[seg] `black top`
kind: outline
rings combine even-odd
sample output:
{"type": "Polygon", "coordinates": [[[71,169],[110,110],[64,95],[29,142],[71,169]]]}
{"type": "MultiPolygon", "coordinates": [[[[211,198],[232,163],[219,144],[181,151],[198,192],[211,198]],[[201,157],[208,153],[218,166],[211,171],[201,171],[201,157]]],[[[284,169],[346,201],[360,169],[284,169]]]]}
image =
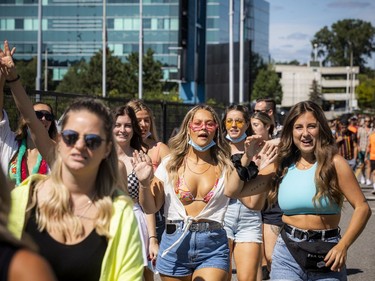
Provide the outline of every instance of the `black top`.
{"type": "Polygon", "coordinates": [[[100,279],[101,265],[107,246],[107,242],[106,237],[98,235],[94,229],[83,241],[73,245],[66,245],[59,242],[52,238],[47,231],[40,232],[36,223],[35,214],[35,207],[26,226],[26,232],[31,236],[38,246],[40,250],[40,254],[49,262],[56,276],[59,281],[76,281],[74,280],[96,281],[100,279]]]}
{"type": "Polygon", "coordinates": [[[14,255],[19,248],[2,241],[0,241],[0,281],[7,281],[8,279],[8,272],[10,263],[14,255]]]}

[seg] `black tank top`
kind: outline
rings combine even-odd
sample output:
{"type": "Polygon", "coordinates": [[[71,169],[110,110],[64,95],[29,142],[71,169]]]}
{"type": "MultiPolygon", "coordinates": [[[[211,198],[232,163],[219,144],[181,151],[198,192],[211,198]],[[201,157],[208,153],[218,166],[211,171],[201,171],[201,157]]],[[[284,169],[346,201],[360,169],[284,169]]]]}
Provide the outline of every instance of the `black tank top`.
{"type": "Polygon", "coordinates": [[[12,259],[14,255],[17,251],[19,248],[16,247],[2,241],[0,241],[0,281],[6,281],[8,280],[8,276],[9,266],[12,259]]]}
{"type": "Polygon", "coordinates": [[[50,264],[56,276],[59,281],[97,281],[100,279],[101,265],[107,246],[107,239],[103,236],[99,236],[94,229],[83,241],[73,245],[66,245],[59,242],[52,238],[47,231],[40,232],[37,228],[35,216],[35,207],[26,226],[26,231],[33,239],[38,246],[40,251],[39,252],[50,264]]]}

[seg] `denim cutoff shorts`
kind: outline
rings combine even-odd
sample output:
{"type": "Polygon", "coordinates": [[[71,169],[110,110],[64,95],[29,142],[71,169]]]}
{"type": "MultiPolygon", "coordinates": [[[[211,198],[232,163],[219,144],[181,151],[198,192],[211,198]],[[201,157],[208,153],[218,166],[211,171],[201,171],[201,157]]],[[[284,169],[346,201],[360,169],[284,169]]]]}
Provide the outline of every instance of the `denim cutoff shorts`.
{"type": "MultiPolygon", "coordinates": [[[[274,249],[272,257],[271,274],[270,276],[273,281],[299,280],[310,281],[314,280],[325,281],[346,281],[347,279],[346,266],[343,267],[340,272],[334,272],[332,271],[327,273],[311,272],[307,272],[303,270],[295,260],[287,248],[285,243],[280,234],[279,233],[274,249]]],[[[338,242],[342,236],[338,235],[338,236],[325,239],[323,240],[329,242],[338,242]]],[[[300,239],[295,237],[288,233],[286,233],[287,237],[294,241],[300,242],[301,241],[305,241],[308,239],[300,239]]],[[[314,241],[314,239],[310,239],[309,241],[314,241]]]]}
{"type": "Polygon", "coordinates": [[[225,216],[224,221],[224,228],[226,231],[228,238],[236,242],[247,242],[262,243],[262,223],[261,212],[259,211],[252,210],[243,205],[240,200],[235,199],[231,199],[228,206],[225,216]]]}
{"type": "Polygon", "coordinates": [[[204,268],[217,268],[229,272],[229,265],[230,261],[229,256],[228,240],[224,229],[219,229],[197,232],[188,231],[185,237],[176,245],[162,258],[162,253],[178,240],[183,234],[182,227],[184,222],[181,222],[174,233],[168,234],[164,231],[161,242],[156,264],[156,270],[161,274],[169,276],[182,277],[191,275],[196,270],[204,268]]]}

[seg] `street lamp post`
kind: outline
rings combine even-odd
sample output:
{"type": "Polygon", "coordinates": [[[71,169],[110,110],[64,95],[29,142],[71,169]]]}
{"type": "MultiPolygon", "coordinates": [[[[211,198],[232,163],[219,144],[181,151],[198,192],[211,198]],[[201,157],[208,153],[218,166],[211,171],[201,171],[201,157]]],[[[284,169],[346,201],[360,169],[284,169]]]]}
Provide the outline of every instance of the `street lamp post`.
{"type": "Polygon", "coordinates": [[[106,47],[107,45],[106,40],[107,42],[106,19],[106,0],[103,0],[103,17],[102,22],[103,20],[102,29],[102,74],[102,95],[105,99],[106,95],[106,53],[107,49],[106,47]]]}

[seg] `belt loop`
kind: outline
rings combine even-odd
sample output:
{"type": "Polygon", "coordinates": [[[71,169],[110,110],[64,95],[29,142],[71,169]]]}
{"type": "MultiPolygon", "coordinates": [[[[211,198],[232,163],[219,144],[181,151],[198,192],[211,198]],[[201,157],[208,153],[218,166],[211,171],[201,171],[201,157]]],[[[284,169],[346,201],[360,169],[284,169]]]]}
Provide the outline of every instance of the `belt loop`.
{"type": "Polygon", "coordinates": [[[325,241],[323,240],[325,240],[325,236],[326,232],[325,230],[322,230],[321,235],[321,240],[325,241]]]}
{"type": "Polygon", "coordinates": [[[296,231],[295,227],[292,227],[292,229],[291,236],[294,237],[295,237],[295,229],[296,231]]]}

